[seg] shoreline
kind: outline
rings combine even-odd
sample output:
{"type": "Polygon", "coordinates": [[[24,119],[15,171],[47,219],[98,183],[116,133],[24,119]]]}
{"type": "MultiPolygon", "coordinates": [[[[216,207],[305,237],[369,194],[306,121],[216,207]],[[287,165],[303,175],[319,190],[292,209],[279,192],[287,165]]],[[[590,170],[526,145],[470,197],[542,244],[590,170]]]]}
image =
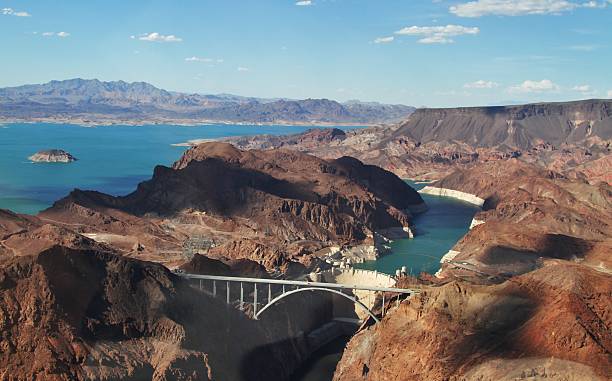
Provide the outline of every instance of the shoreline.
{"type": "Polygon", "coordinates": [[[460,200],[477,206],[482,208],[485,202],[485,200],[475,195],[468,193],[452,189],[436,187],[426,186],[417,192],[422,194],[426,194],[435,196],[448,197],[460,200]]]}
{"type": "Polygon", "coordinates": [[[170,125],[188,127],[196,127],[212,125],[260,126],[267,126],[290,127],[298,126],[327,127],[371,127],[383,125],[381,123],[359,123],[337,122],[292,122],[288,121],[268,122],[242,121],[216,120],[199,120],[177,119],[167,119],[161,120],[157,119],[147,120],[100,120],[74,119],[70,118],[66,119],[45,118],[35,119],[8,119],[0,118],[0,125],[5,126],[12,124],[33,124],[40,123],[73,125],[78,127],[93,128],[100,126],[131,127],[141,127],[153,125],[170,125]]]}

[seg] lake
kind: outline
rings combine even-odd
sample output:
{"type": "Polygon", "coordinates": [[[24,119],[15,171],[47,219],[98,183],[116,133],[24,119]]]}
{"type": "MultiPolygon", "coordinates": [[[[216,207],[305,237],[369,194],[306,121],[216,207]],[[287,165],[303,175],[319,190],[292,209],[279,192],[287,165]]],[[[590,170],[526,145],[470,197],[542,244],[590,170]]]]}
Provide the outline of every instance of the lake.
{"type": "MultiPolygon", "coordinates": [[[[54,201],[65,196],[74,188],[95,190],[114,195],[124,195],[133,191],[138,183],[151,177],[155,166],[159,164],[168,166],[178,159],[186,148],[171,145],[194,139],[208,139],[232,136],[264,134],[290,134],[302,132],[313,127],[305,126],[228,125],[224,124],[189,126],[165,125],[83,127],[69,124],[25,123],[0,125],[0,208],[9,209],[19,213],[34,214],[50,206],[54,201]],[[69,164],[41,163],[31,163],[27,158],[37,151],[55,148],[66,150],[80,160],[69,164]]],[[[359,128],[342,126],[342,129],[359,128]]]]}
{"type": "MultiPolygon", "coordinates": [[[[186,148],[171,145],[193,139],[262,134],[290,134],[302,132],[312,127],[304,126],[216,125],[183,126],[171,125],[119,126],[84,127],[66,124],[30,123],[0,125],[0,208],[9,209],[16,212],[34,214],[66,195],[74,188],[95,190],[114,195],[123,195],[132,192],[138,183],[150,178],[156,165],[170,165],[177,160],[186,148]],[[52,148],[65,149],[80,160],[69,164],[32,163],[26,158],[37,151],[52,148]]],[[[376,270],[391,274],[399,267],[406,266],[414,273],[422,271],[433,273],[439,268],[439,260],[467,231],[471,220],[478,208],[466,203],[448,198],[422,195],[429,208],[427,212],[415,217],[415,238],[411,240],[398,240],[392,243],[392,254],[384,256],[377,260],[358,265],[357,267],[376,270]]],[[[417,190],[425,185],[409,182],[417,190]]],[[[359,128],[355,127],[342,127],[342,129],[359,128]]]]}
{"type": "MultiPolygon", "coordinates": [[[[480,209],[474,205],[448,197],[433,196],[423,194],[422,197],[429,208],[426,212],[415,216],[414,220],[415,230],[413,239],[405,239],[395,240],[391,245],[391,253],[383,256],[376,260],[354,265],[358,268],[375,270],[394,275],[396,269],[406,266],[409,273],[417,275],[421,272],[434,273],[440,268],[440,260],[468,230],[473,217],[480,209]]],[[[407,181],[412,187],[418,190],[423,188],[426,184],[407,181]]]]}

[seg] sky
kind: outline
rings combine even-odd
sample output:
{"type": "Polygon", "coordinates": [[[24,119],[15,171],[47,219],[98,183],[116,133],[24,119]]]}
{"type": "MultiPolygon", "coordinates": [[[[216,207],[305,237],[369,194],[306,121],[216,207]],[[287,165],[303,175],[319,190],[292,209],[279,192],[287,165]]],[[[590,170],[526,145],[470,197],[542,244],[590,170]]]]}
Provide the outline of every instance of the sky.
{"type": "Polygon", "coordinates": [[[454,1],[432,0],[180,0],[94,0],[90,1],[28,0],[0,0],[0,87],[81,77],[105,80],[144,81],[168,90],[208,94],[223,93],[272,98],[327,98],[342,101],[355,99],[431,107],[469,106],[612,97],[612,0],[458,0],[454,1]]]}

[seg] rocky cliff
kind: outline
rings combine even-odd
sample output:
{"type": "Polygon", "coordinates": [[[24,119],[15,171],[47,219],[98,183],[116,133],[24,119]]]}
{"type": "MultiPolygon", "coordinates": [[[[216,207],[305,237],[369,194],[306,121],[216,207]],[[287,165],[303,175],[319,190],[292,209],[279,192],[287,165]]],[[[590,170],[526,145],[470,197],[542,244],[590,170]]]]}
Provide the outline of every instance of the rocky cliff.
{"type": "MultiPolygon", "coordinates": [[[[480,163],[514,158],[594,183],[601,181],[612,182],[612,176],[607,168],[612,156],[612,102],[608,100],[587,100],[562,103],[548,103],[512,106],[436,109],[419,109],[405,122],[395,125],[348,131],[343,134],[335,134],[319,141],[313,138],[313,132],[284,137],[255,137],[227,140],[240,147],[269,149],[279,147],[303,151],[325,158],[332,159],[347,155],[393,172],[402,177],[425,179],[439,179],[458,169],[464,169],[480,163]]],[[[315,136],[326,136],[325,131],[318,131],[315,136]]]]}
{"type": "Polygon", "coordinates": [[[528,379],[579,380],[610,380],[612,340],[609,299],[612,295],[612,190],[607,183],[593,184],[513,158],[475,164],[469,168],[458,170],[430,185],[434,189],[450,189],[483,200],[482,211],[476,214],[470,231],[453,247],[436,276],[422,275],[421,283],[428,284],[417,297],[403,302],[399,309],[390,312],[380,324],[362,331],[352,338],[336,370],[334,380],[378,380],[399,379],[422,380],[505,380],[528,379]]]}
{"type": "Polygon", "coordinates": [[[556,172],[544,170],[514,159],[503,162],[485,163],[466,170],[460,170],[431,185],[460,191],[475,195],[485,200],[483,208],[474,218],[484,223],[474,227],[452,249],[460,253],[451,262],[444,265],[441,275],[455,275],[463,277],[478,271],[480,276],[524,273],[538,267],[542,258],[561,258],[605,270],[612,268],[612,259],[609,255],[612,245],[612,191],[609,185],[602,183],[596,186],[580,181],[569,179],[556,172]]]}
{"type": "Polygon", "coordinates": [[[408,137],[422,143],[431,142],[456,141],[465,143],[475,147],[492,147],[502,145],[518,149],[526,150],[543,143],[559,146],[565,144],[582,143],[589,138],[598,138],[604,140],[612,140],[612,100],[590,100],[561,103],[546,103],[515,106],[432,109],[419,109],[404,123],[394,132],[393,137],[408,137]]]}
{"type": "Polygon", "coordinates": [[[188,150],[172,168],[157,167],[151,180],[141,183],[135,192],[124,197],[114,197],[95,192],[75,191],[39,215],[43,219],[70,226],[79,232],[139,258],[147,258],[173,265],[185,262],[183,245],[192,237],[208,237],[218,243],[209,253],[220,258],[236,259],[243,258],[254,260],[270,269],[287,266],[290,262],[301,262],[309,267],[314,252],[329,246],[375,245],[375,233],[391,230],[409,231],[412,212],[422,211],[425,206],[417,192],[391,173],[347,157],[329,161],[295,151],[241,151],[226,143],[206,143],[188,150]]]}
{"type": "Polygon", "coordinates": [[[611,376],[612,324],[609,301],[612,290],[610,275],[583,266],[551,259],[543,268],[494,286],[477,286],[456,282],[428,289],[415,298],[403,302],[398,310],[387,315],[382,322],[359,333],[351,340],[336,370],[334,381],[355,380],[515,380],[519,379],[586,380],[608,380],[611,376]]]}
{"type": "Polygon", "coordinates": [[[270,377],[280,370],[265,369],[273,363],[250,367],[249,372],[239,365],[259,346],[267,342],[264,331],[238,311],[192,288],[161,266],[132,260],[109,253],[68,249],[57,246],[32,256],[16,258],[0,267],[0,325],[2,333],[0,340],[0,374],[2,378],[16,380],[65,380],[80,379],[97,380],[120,379],[177,380],[255,380],[270,377]]]}

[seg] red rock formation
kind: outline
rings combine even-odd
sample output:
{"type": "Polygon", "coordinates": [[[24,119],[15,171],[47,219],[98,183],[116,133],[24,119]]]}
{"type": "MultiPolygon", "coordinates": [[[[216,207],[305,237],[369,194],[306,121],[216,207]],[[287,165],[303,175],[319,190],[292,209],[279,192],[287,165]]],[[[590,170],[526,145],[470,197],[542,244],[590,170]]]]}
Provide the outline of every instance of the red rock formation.
{"type": "Polygon", "coordinates": [[[589,100],[575,102],[532,104],[528,105],[433,109],[419,109],[405,121],[397,125],[347,131],[341,139],[324,139],[316,143],[309,133],[280,137],[259,136],[244,138],[230,138],[226,140],[241,148],[258,149],[284,148],[307,152],[323,158],[332,159],[348,155],[393,172],[402,178],[440,179],[458,169],[465,169],[484,162],[503,160],[514,157],[537,166],[584,179],[594,184],[600,181],[611,182],[605,165],[610,161],[612,130],[611,102],[604,100],[589,100]]]}
{"type": "Polygon", "coordinates": [[[545,267],[494,286],[474,286],[459,282],[453,282],[440,287],[427,288],[421,295],[403,302],[397,311],[390,313],[382,322],[359,333],[351,340],[335,373],[334,381],[355,380],[486,380],[512,380],[524,378],[566,380],[605,380],[611,378],[612,324],[609,301],[612,294],[610,275],[584,267],[551,260],[545,267]]]}
{"type": "Polygon", "coordinates": [[[157,167],[151,180],[141,183],[136,191],[126,197],[114,197],[95,192],[75,191],[40,214],[41,218],[69,226],[81,233],[93,234],[101,240],[132,256],[160,261],[173,265],[182,263],[181,246],[188,237],[200,234],[220,242],[210,253],[219,257],[252,259],[271,269],[291,261],[309,262],[308,255],[324,247],[363,244],[373,245],[373,232],[384,229],[409,227],[412,211],[421,211],[425,207],[419,194],[393,174],[350,158],[327,161],[306,154],[290,151],[241,151],[226,143],[207,143],[188,150],[172,168],[157,167]],[[163,259],[162,252],[175,252],[170,258],[163,259]]]}
{"type": "Polygon", "coordinates": [[[0,378],[14,380],[127,379],[180,380],[248,380],[271,376],[269,368],[275,368],[274,363],[252,366],[247,374],[241,364],[257,347],[267,343],[264,331],[238,311],[192,288],[160,265],[132,260],[109,253],[68,249],[56,246],[37,255],[14,258],[0,268],[0,378]]]}
{"type": "Polygon", "coordinates": [[[444,265],[442,275],[471,276],[476,269],[482,275],[519,274],[538,268],[541,257],[565,259],[571,261],[579,261],[590,266],[607,269],[612,268],[612,259],[609,255],[612,244],[612,188],[604,183],[594,186],[581,181],[571,180],[555,172],[544,170],[511,158],[511,160],[485,163],[466,170],[457,171],[431,186],[457,190],[477,195],[485,200],[484,209],[473,218],[485,223],[472,228],[452,249],[460,252],[450,264],[444,265]]]}

